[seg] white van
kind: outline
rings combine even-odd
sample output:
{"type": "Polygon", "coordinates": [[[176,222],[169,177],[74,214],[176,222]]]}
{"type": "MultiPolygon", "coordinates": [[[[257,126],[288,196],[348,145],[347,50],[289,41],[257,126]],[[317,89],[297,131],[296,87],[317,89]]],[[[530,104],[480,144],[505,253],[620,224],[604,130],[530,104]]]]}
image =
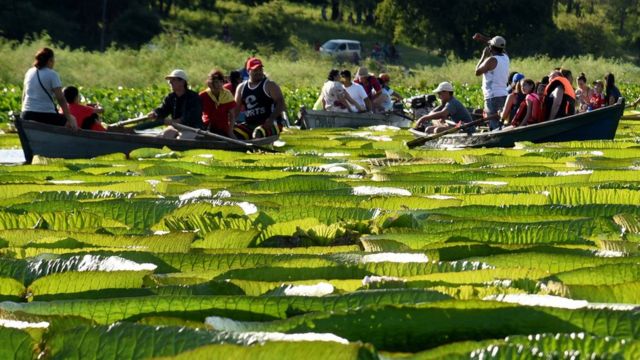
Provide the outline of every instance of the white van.
{"type": "Polygon", "coordinates": [[[326,42],[319,49],[321,54],[328,55],[336,58],[340,60],[359,60],[361,57],[361,45],[359,41],[342,39],[334,39],[326,42]]]}

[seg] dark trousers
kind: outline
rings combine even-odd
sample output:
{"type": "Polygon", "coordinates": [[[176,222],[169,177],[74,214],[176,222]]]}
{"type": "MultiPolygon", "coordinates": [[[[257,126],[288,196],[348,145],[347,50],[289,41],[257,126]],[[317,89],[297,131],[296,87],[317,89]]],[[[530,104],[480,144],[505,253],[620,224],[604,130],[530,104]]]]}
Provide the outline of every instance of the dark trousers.
{"type": "Polygon", "coordinates": [[[66,125],[66,119],[64,115],[56,113],[45,113],[39,112],[25,111],[20,114],[22,119],[35,121],[53,125],[62,126],[66,125]]]}

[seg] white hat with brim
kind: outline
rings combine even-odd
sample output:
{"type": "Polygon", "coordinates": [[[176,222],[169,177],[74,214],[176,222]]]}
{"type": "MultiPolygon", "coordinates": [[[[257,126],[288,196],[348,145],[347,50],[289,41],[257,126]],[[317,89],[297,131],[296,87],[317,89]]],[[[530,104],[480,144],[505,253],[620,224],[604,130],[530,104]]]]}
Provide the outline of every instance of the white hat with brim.
{"type": "Polygon", "coordinates": [[[441,82],[438,86],[433,92],[434,93],[439,93],[445,91],[449,92],[453,92],[454,90],[453,86],[448,82],[441,82]]]}
{"type": "Polygon", "coordinates": [[[497,48],[504,49],[506,45],[506,41],[503,37],[499,36],[495,36],[489,41],[489,45],[493,46],[497,48]]]}
{"type": "Polygon", "coordinates": [[[185,81],[188,81],[188,79],[187,75],[185,71],[181,69],[174,69],[170,74],[165,76],[166,81],[167,80],[171,78],[177,78],[181,79],[185,81]]]}

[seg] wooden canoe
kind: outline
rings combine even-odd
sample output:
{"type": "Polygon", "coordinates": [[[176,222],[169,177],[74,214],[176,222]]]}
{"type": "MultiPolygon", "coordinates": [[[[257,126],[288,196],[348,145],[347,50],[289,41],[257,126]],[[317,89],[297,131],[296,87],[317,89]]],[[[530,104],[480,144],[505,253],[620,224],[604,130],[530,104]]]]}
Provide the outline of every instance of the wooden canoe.
{"type": "MultiPolygon", "coordinates": [[[[522,142],[526,141],[534,143],[614,139],[617,128],[624,111],[624,98],[620,98],[617,104],[592,111],[573,115],[536,124],[513,128],[506,128],[501,130],[478,133],[470,135],[459,133],[446,135],[436,140],[431,146],[450,147],[513,147],[516,142],[522,142]]],[[[417,136],[424,136],[424,133],[411,129],[411,133],[417,136]]]]}
{"type": "Polygon", "coordinates": [[[384,113],[354,113],[336,112],[320,110],[306,110],[302,118],[300,125],[302,129],[325,128],[357,128],[361,127],[382,125],[393,126],[401,128],[408,128],[412,126],[413,121],[409,118],[392,112],[384,113]]]}
{"type": "MultiPolygon", "coordinates": [[[[167,147],[176,151],[182,151],[194,149],[208,149],[242,151],[247,151],[250,147],[241,145],[235,142],[199,137],[195,139],[170,139],[133,133],[111,132],[101,132],[86,130],[74,130],[64,127],[50,125],[33,121],[18,119],[16,125],[27,164],[31,162],[33,155],[39,155],[54,158],[89,158],[112,153],[123,153],[127,155],[133,150],[141,148],[160,148],[167,147]]],[[[259,146],[269,145],[278,140],[277,136],[245,141],[247,143],[259,146]]]]}

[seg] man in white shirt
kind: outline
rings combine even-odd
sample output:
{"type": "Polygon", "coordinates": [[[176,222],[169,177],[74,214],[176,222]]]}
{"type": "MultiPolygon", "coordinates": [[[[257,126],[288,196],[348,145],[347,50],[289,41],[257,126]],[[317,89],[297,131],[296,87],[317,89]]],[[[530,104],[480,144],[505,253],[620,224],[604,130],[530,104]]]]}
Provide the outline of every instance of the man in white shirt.
{"type": "MultiPolygon", "coordinates": [[[[366,108],[367,113],[372,111],[372,104],[366,93],[365,89],[360,85],[356,83],[352,82],[351,72],[348,70],[343,70],[340,74],[345,88],[353,100],[354,100],[359,104],[361,108],[366,108]]],[[[352,106],[351,109],[352,112],[358,112],[356,108],[352,106]]]]}
{"type": "MultiPolygon", "coordinates": [[[[509,73],[509,58],[505,52],[506,40],[500,36],[496,36],[488,41],[488,46],[484,49],[481,57],[476,66],[475,72],[476,76],[483,75],[482,84],[483,93],[485,101],[484,108],[487,117],[498,113],[504,106],[508,94],[507,85],[509,73]]],[[[489,125],[490,130],[499,129],[502,124],[500,120],[491,120],[489,125]]]]}

